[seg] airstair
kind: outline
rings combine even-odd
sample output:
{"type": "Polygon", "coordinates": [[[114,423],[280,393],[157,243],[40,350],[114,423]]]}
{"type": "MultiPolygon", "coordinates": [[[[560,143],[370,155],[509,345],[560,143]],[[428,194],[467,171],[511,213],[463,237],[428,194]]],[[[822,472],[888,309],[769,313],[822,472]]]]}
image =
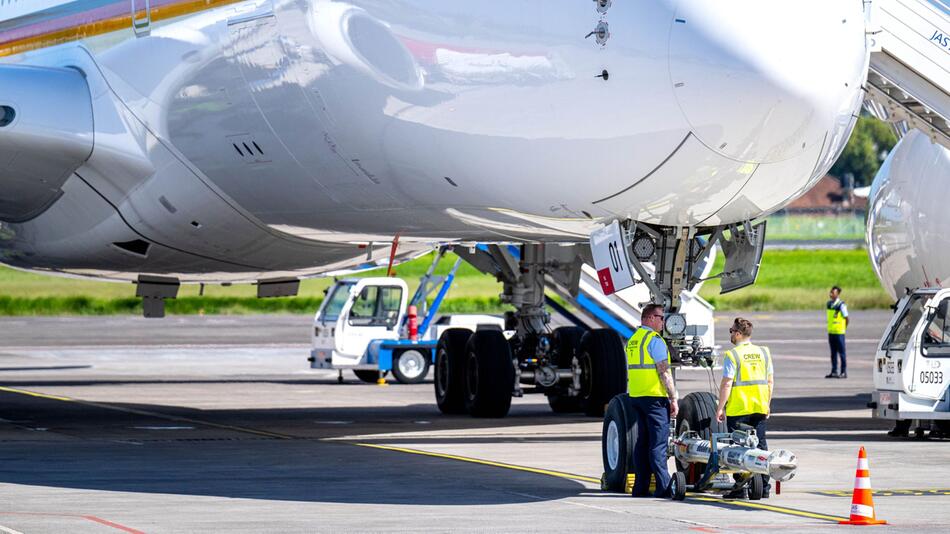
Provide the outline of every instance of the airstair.
{"type": "MultiPolygon", "coordinates": [[[[629,338],[640,325],[640,315],[644,306],[652,301],[648,287],[642,282],[608,296],[603,293],[595,270],[591,265],[578,262],[579,272],[574,267],[563,278],[551,273],[545,275],[545,303],[549,309],[569,323],[586,328],[612,328],[625,339],[629,338]]],[[[517,266],[521,256],[520,248],[513,245],[477,245],[471,252],[456,248],[455,252],[466,261],[485,274],[495,275],[504,268],[499,264],[517,266]]],[[[700,284],[693,289],[682,292],[680,313],[684,314],[688,325],[697,328],[696,333],[703,347],[715,347],[712,305],[698,295],[700,284]]],[[[716,254],[714,247],[702,266],[698,266],[702,277],[708,277],[716,254]]],[[[643,267],[649,275],[653,274],[653,264],[645,263],[643,267]]],[[[688,329],[687,334],[691,340],[693,335],[688,329]]]]}
{"type": "Polygon", "coordinates": [[[870,28],[872,40],[872,48],[868,78],[866,107],[877,117],[893,124],[900,135],[915,127],[924,132],[934,141],[950,149],[950,0],[871,0],[870,28]]]}
{"type": "MultiPolygon", "coordinates": [[[[553,294],[570,303],[573,309],[569,311],[565,309],[555,300],[549,297],[545,301],[554,311],[572,321],[590,327],[606,327],[613,328],[625,339],[629,338],[640,324],[640,314],[643,307],[652,301],[649,290],[643,282],[605,297],[593,266],[583,265],[576,295],[552,278],[548,277],[546,287],[553,294]]],[[[684,291],[681,295],[682,306],[680,310],[686,317],[688,324],[707,328],[700,335],[704,346],[711,347],[715,345],[713,322],[713,306],[698,295],[699,285],[693,291],[684,291]]],[[[652,265],[646,263],[644,267],[652,274],[652,265]]]]}

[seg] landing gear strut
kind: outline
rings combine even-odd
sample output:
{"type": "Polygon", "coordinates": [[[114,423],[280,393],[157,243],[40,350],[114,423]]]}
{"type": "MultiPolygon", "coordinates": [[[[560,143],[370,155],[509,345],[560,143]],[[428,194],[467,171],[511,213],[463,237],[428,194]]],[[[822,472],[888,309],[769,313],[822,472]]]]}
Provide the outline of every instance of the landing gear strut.
{"type": "MultiPolygon", "coordinates": [[[[688,326],[684,316],[679,314],[682,291],[693,289],[702,280],[713,245],[721,245],[725,258],[724,271],[713,277],[720,278],[723,293],[754,284],[764,245],[765,223],[733,225],[700,230],[695,228],[657,227],[629,221],[613,224],[594,233],[591,240],[594,258],[604,264],[594,263],[606,292],[642,282],[649,288],[652,302],[662,305],[666,311],[665,329],[662,335],[670,350],[672,366],[712,366],[712,349],[700,345],[701,329],[688,326]],[[614,287],[614,273],[618,274],[621,287],[614,287]],[[629,276],[634,271],[640,279],[629,276]]],[[[760,473],[744,472],[740,482],[719,481],[719,456],[716,450],[721,441],[731,455],[756,449],[757,439],[749,440],[747,434],[726,432],[726,426],[714,418],[718,399],[710,392],[693,392],[682,400],[670,440],[670,452],[676,451],[677,470],[673,475],[670,489],[674,500],[684,500],[687,490],[700,491],[712,489],[748,491],[751,500],[762,499],[764,488],[760,473]],[[700,442],[712,453],[703,459],[682,455],[682,447],[700,442]]],[[[627,475],[635,470],[632,453],[637,438],[634,429],[637,423],[628,406],[629,397],[623,393],[611,400],[604,422],[602,442],[604,472],[601,489],[624,492],[627,475]]],[[[731,456],[725,454],[723,464],[732,462],[731,456]]],[[[793,472],[795,466],[785,466],[793,472]]]]}
{"type": "MultiPolygon", "coordinates": [[[[595,251],[593,255],[598,272],[635,273],[636,276],[625,275],[617,278],[628,284],[644,284],[649,290],[651,302],[662,305],[666,313],[665,330],[662,334],[669,347],[674,365],[711,365],[712,348],[701,346],[701,338],[707,327],[687,325],[685,316],[680,314],[682,306],[681,296],[684,291],[690,291],[707,278],[719,278],[723,294],[754,283],[764,247],[765,221],[754,225],[749,222],[709,228],[654,226],[628,220],[608,226],[592,235],[591,246],[599,251],[610,249],[609,256],[595,251]],[[718,245],[722,249],[725,259],[723,272],[704,279],[702,274],[707,271],[713,247],[718,245]]],[[[621,290],[629,285],[613,288],[611,283],[611,289],[621,290]]]]}
{"type": "MultiPolygon", "coordinates": [[[[540,244],[525,244],[519,247],[494,245],[455,249],[456,254],[480,271],[494,276],[502,285],[501,301],[516,310],[507,314],[507,330],[514,332],[507,340],[502,332],[449,330],[440,337],[436,360],[436,398],[443,413],[466,413],[482,417],[503,417],[509,412],[511,397],[545,393],[553,412],[582,412],[587,415],[601,417],[609,400],[626,389],[626,362],[623,341],[614,329],[551,328],[551,317],[545,306],[545,285],[550,283],[576,296],[584,264],[594,264],[598,272],[602,269],[588,245],[559,246],[540,244]]],[[[701,229],[689,227],[660,227],[628,221],[611,225],[616,236],[612,245],[615,254],[619,246],[630,261],[626,272],[635,271],[640,281],[649,288],[651,301],[664,304],[670,318],[677,314],[679,321],[668,320],[665,335],[675,365],[711,365],[711,348],[701,346],[699,327],[687,327],[684,316],[679,315],[681,292],[694,288],[701,278],[712,247],[718,243],[726,254],[725,271],[719,275],[724,292],[754,283],[764,240],[764,223],[734,225],[701,229]]]]}

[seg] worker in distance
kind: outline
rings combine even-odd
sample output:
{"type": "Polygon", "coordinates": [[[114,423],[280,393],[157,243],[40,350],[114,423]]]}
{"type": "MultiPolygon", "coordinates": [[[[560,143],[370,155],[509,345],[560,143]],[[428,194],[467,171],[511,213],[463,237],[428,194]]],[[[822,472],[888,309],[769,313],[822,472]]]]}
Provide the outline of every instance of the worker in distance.
{"type": "MultiPolygon", "coordinates": [[[[774,383],[772,359],[769,349],[764,346],[758,346],[751,343],[753,324],[747,319],[737,317],[729,330],[730,340],[735,347],[723,354],[723,375],[720,386],[718,405],[716,416],[719,422],[725,421],[729,432],[736,430],[741,423],[754,427],[759,441],[759,449],[768,450],[766,434],[774,383]]],[[[763,498],[769,497],[771,486],[769,477],[765,475],[752,475],[763,477],[763,498]]],[[[742,498],[747,495],[744,488],[726,495],[727,498],[742,498]]]]}
{"type": "Polygon", "coordinates": [[[641,315],[641,325],[629,340],[626,349],[628,394],[638,423],[636,444],[634,448],[635,479],[631,495],[635,497],[649,497],[650,474],[656,478],[654,497],[669,497],[671,477],[667,467],[669,427],[671,417],[675,418],[678,412],[677,394],[670,369],[670,357],[667,345],[660,335],[664,322],[664,307],[657,304],[650,304],[643,309],[641,315]]]}
{"type": "Polygon", "coordinates": [[[847,378],[846,342],[845,336],[850,321],[847,306],[840,298],[841,290],[840,286],[833,286],[829,292],[829,299],[826,305],[827,328],[831,360],[831,372],[824,378],[847,378]],[[838,362],[840,359],[840,375],[838,362]]]}

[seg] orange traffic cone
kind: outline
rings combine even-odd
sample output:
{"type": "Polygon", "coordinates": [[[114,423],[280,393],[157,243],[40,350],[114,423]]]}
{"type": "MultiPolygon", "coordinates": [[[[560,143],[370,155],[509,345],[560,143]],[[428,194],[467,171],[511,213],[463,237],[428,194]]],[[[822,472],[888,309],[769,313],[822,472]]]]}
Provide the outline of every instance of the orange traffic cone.
{"type": "Polygon", "coordinates": [[[877,519],[874,511],[868,461],[866,452],[863,445],[859,451],[850,516],[850,519],[846,521],[840,521],[839,524],[860,525],[873,525],[886,524],[886,521],[877,519]]]}

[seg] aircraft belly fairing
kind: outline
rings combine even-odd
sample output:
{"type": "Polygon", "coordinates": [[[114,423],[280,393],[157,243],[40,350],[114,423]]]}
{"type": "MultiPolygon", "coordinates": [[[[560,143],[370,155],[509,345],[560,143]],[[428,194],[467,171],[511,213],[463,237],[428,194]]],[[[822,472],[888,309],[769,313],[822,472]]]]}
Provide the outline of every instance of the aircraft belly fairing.
{"type": "Polygon", "coordinates": [[[6,258],[16,257],[17,265],[94,272],[98,256],[101,273],[183,274],[182,280],[200,280],[210,271],[229,279],[270,271],[303,275],[363,262],[367,251],[356,246],[399,237],[408,254],[439,243],[510,241],[584,242],[592,229],[616,217],[672,226],[720,225],[761,217],[793,199],[825,171],[846,140],[859,102],[866,60],[862,7],[813,1],[769,8],[797,20],[807,17],[829,46],[804,46],[781,36],[796,26],[766,17],[758,1],[712,8],[699,1],[631,3],[615,2],[603,18],[585,2],[486,1],[477,3],[289,1],[256,0],[173,18],[158,15],[147,32],[117,31],[14,56],[16,62],[57,67],[74,65],[87,74],[92,94],[96,146],[80,167],[63,166],[64,180],[80,180],[110,206],[98,215],[100,222],[118,218],[127,229],[124,243],[141,239],[153,248],[134,268],[110,255],[117,246],[87,232],[72,240],[103,253],[77,257],[75,251],[28,238],[63,220],[51,214],[2,228],[6,258]],[[190,260],[158,262],[159,249],[189,256],[190,260]],[[587,40],[583,36],[603,22],[610,29],[587,40]],[[802,67],[820,62],[814,77],[802,67]]]}

